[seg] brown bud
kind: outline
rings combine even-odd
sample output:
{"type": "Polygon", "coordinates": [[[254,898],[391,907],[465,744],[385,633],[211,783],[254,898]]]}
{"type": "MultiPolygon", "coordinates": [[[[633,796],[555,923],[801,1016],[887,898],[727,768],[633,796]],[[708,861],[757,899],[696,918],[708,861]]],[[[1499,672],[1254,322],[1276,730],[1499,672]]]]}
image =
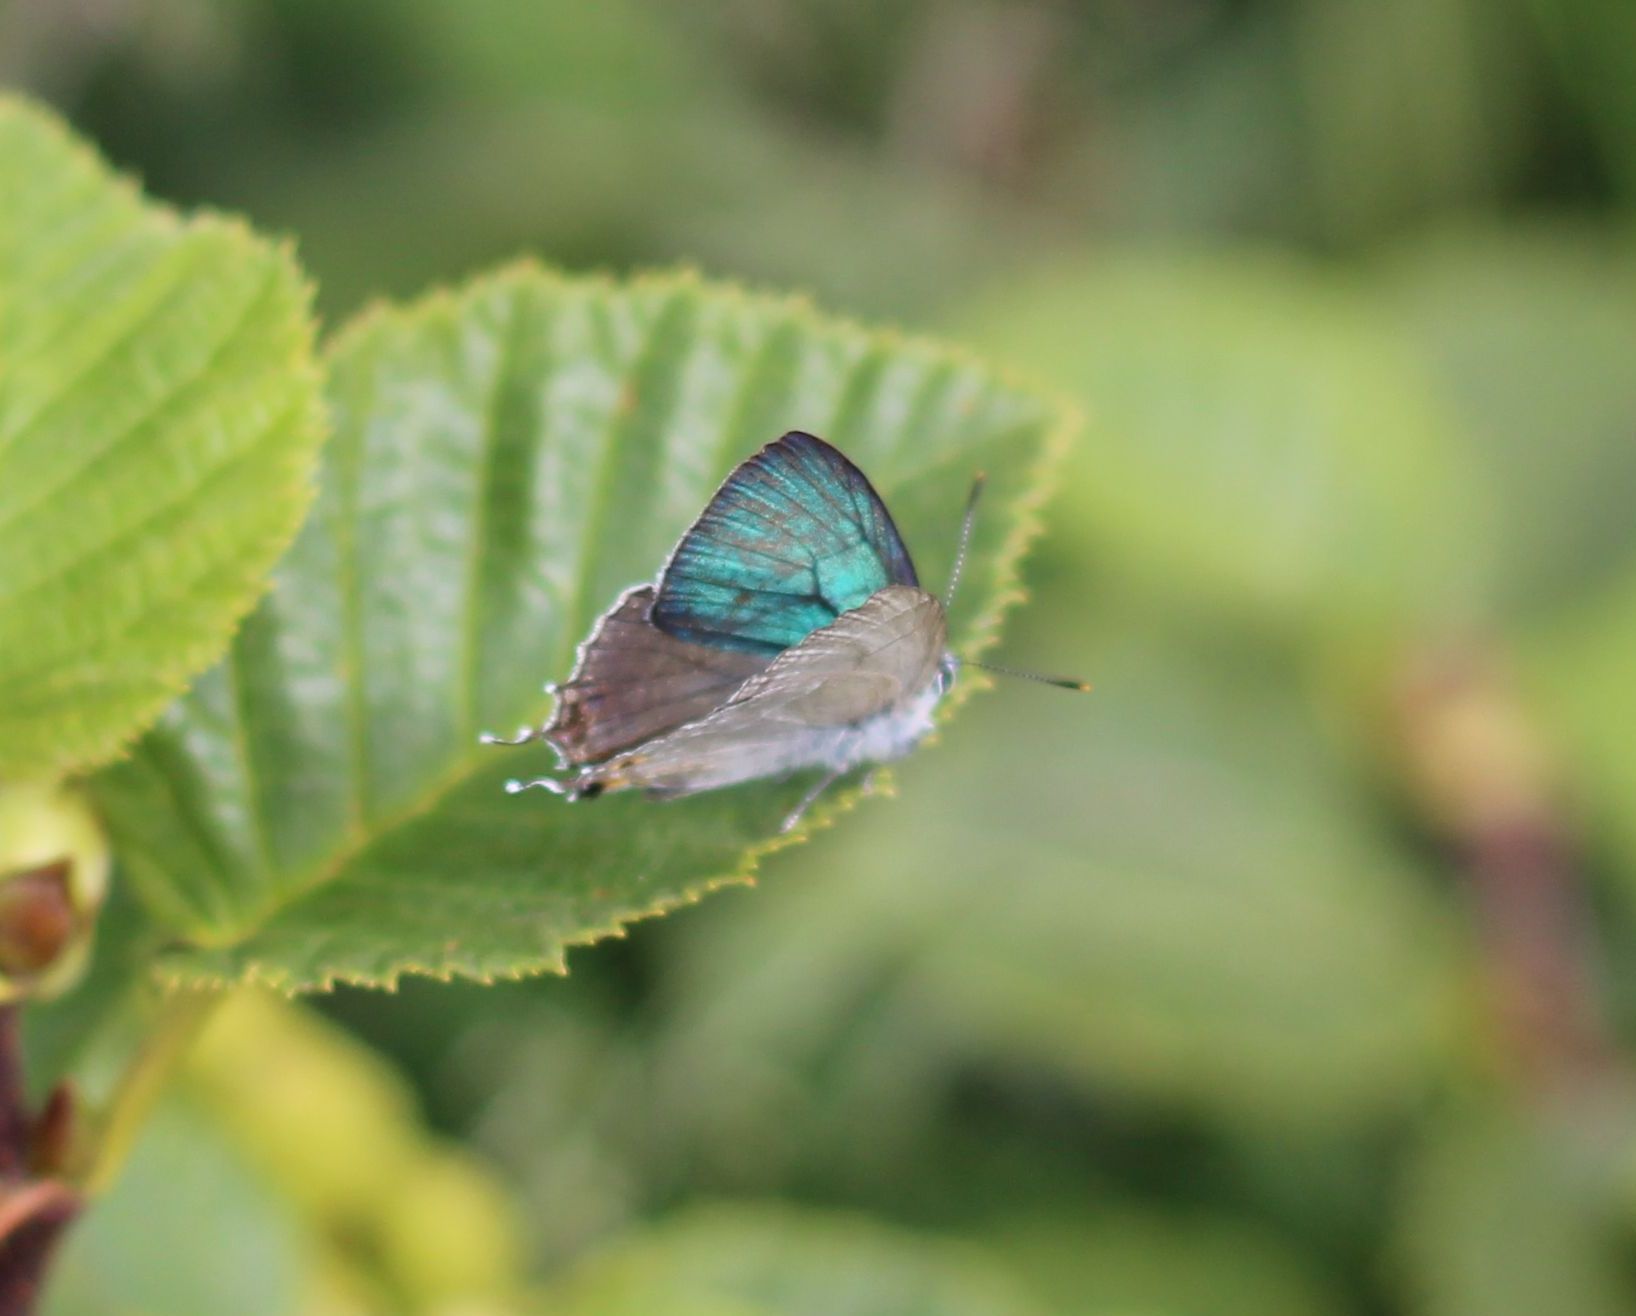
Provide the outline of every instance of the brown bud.
{"type": "Polygon", "coordinates": [[[50,967],[60,956],[74,934],[77,921],[68,884],[73,862],[65,857],[53,863],[8,875],[0,885],[0,973],[12,979],[35,976],[50,967]]]}
{"type": "Polygon", "coordinates": [[[86,960],[97,913],[106,890],[109,860],[105,838],[93,813],[76,791],[45,783],[0,782],[0,1002],[57,994],[75,982],[86,960]]]}

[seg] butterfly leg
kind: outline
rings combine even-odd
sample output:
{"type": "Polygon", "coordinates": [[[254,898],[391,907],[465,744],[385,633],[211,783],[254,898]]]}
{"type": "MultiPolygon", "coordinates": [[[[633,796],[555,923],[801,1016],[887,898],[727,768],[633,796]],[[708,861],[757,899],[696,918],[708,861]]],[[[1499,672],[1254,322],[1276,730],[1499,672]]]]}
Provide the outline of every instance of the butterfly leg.
{"type": "Polygon", "coordinates": [[[571,784],[553,778],[540,777],[529,779],[511,779],[506,782],[505,789],[508,794],[517,794],[531,788],[540,788],[559,795],[571,795],[571,784]]]}
{"type": "Polygon", "coordinates": [[[530,726],[523,726],[513,738],[506,738],[487,732],[480,733],[479,742],[485,745],[519,746],[528,744],[539,738],[541,734],[539,730],[530,726]]]}
{"type": "Polygon", "coordinates": [[[844,775],[846,769],[837,769],[826,773],[806,792],[795,807],[783,820],[779,832],[787,834],[795,828],[809,809],[827,789],[844,775]]]}
{"type": "Polygon", "coordinates": [[[517,794],[531,788],[543,789],[572,801],[595,798],[604,792],[605,787],[603,781],[583,775],[567,781],[549,777],[526,779],[514,779],[507,781],[505,788],[508,794],[517,794]]]}

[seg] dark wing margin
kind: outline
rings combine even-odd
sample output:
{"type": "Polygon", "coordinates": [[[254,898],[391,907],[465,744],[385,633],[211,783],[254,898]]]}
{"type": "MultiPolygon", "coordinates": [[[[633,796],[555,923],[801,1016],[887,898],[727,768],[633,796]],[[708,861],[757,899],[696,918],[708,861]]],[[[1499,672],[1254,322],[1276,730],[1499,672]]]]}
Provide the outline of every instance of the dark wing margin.
{"type": "Polygon", "coordinates": [[[573,674],[558,688],[556,707],[544,734],[566,766],[592,764],[706,716],[729,699],[744,681],[763,670],[770,660],[759,655],[692,644],[657,629],[648,621],[655,588],[645,585],[627,590],[598,622],[580,648],[573,674]]]}
{"type": "Polygon", "coordinates": [[[792,430],[735,469],[679,543],[659,579],[651,620],[661,631],[699,645],[773,656],[865,602],[887,584],[918,586],[916,571],[888,510],[863,473],[833,446],[810,434],[792,430]]]}

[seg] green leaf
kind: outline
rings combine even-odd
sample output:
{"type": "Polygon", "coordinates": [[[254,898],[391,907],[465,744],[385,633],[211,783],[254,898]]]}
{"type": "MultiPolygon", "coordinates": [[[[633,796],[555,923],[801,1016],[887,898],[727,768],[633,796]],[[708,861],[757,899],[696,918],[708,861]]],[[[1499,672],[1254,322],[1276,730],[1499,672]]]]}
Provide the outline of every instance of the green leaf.
{"type": "Polygon", "coordinates": [[[1461,228],[1409,246],[1384,265],[1385,291],[1401,315],[1418,358],[1427,364],[1473,435],[1481,437],[1473,452],[1497,501],[1505,533],[1497,541],[1493,591],[1499,604],[1515,611],[1550,612],[1636,559],[1636,520],[1630,516],[1629,490],[1636,487],[1636,375],[1629,363],[1636,336],[1636,265],[1627,246],[1577,229],[1539,227],[1520,230],[1461,228]]]}
{"type": "Polygon", "coordinates": [[[150,1124],[119,1184],[70,1229],[62,1253],[54,1260],[42,1307],[43,1316],[218,1316],[229,1311],[244,1316],[283,1316],[298,1309],[309,1247],[295,1216],[257,1177],[195,1106],[172,1100],[150,1124]],[[201,1225],[209,1230],[201,1246],[201,1225]]]}
{"type": "Polygon", "coordinates": [[[1524,648],[1522,665],[1527,686],[1561,760],[1560,768],[1579,811],[1612,853],[1612,873],[1620,880],[1627,910],[1636,907],[1636,815],[1630,804],[1636,797],[1636,741],[1629,732],[1636,723],[1636,683],[1631,680],[1631,655],[1636,652],[1636,570],[1627,569],[1622,578],[1563,612],[1529,638],[1524,648]]]}
{"type": "Polygon", "coordinates": [[[1397,1242],[1410,1309],[1422,1316],[1530,1316],[1544,1312],[1571,1312],[1578,1316],[1611,1316],[1631,1310],[1632,1290],[1625,1261],[1626,1238],[1614,1179],[1628,1160],[1628,1129],[1617,1128],[1626,1118],[1592,1102],[1554,1116],[1469,1105],[1432,1126],[1408,1177],[1397,1242]]]}
{"type": "MultiPolygon", "coordinates": [[[[852,1164],[858,1174],[919,1137],[927,1091],[980,1064],[1056,1076],[1095,1101],[1122,1100],[1133,1110],[1199,1113],[1255,1131],[1349,1127],[1407,1107],[1430,1083],[1458,1026],[1466,965],[1458,927],[1417,864],[1377,830],[1348,776],[1281,687],[1270,690],[1219,653],[1192,664],[1178,660],[1178,641],[1131,634],[1087,649],[1097,693],[1065,705],[1055,693],[1009,688],[950,730],[951,752],[903,766],[904,799],[891,816],[862,817],[793,880],[676,930],[686,959],[674,972],[675,1039],[661,1069],[666,1119],[689,1126],[731,1167],[752,1128],[758,1166],[787,1155],[815,1169],[852,1164]]],[[[1067,590],[1035,600],[1041,614],[1068,606],[1067,590]]]]}
{"type": "Polygon", "coordinates": [[[382,1056],[302,1004],[251,991],[238,993],[211,1016],[187,1062],[186,1090],[311,1231],[328,1272],[350,1272],[354,1283],[395,1296],[391,1310],[448,1310],[469,1303],[475,1309],[519,1287],[521,1263],[514,1212],[505,1189],[480,1160],[425,1129],[413,1090],[382,1056]]]}
{"type": "Polygon", "coordinates": [[[1531,142],[1513,63],[1518,20],[1512,7],[1473,0],[1328,0],[1288,11],[1294,77],[1293,130],[1302,136],[1304,166],[1290,165],[1310,179],[1310,198],[1326,236],[1355,244],[1431,214],[1471,209],[1494,196],[1524,165],[1531,142]]]}
{"type": "Polygon", "coordinates": [[[213,215],[184,219],[143,200],[50,116],[22,101],[0,98],[0,423],[0,774],[49,776],[109,759],[225,648],[234,624],[251,607],[307,506],[315,454],[323,433],[305,285],[288,251],[256,238],[240,223],[213,215]]]}
{"type": "Polygon", "coordinates": [[[502,781],[549,767],[546,753],[479,747],[478,732],[542,719],[550,705],[540,683],[567,675],[576,644],[623,586],[654,577],[666,553],[731,465],[790,427],[831,437],[868,471],[893,509],[929,584],[946,578],[966,486],[979,466],[992,478],[951,632],[956,649],[980,647],[1013,594],[1014,574],[1065,418],[1062,410],[947,350],[820,319],[799,302],[754,296],[675,276],[620,286],[521,268],[362,322],[331,351],[329,396],[336,420],[316,512],[223,664],[205,676],[131,758],[101,779],[99,794],[120,855],[157,920],[201,947],[172,957],[167,973],[184,980],[256,979],[286,988],[393,981],[403,971],[488,977],[562,968],[564,950],[750,874],[805,782],[759,785],[662,805],[624,795],[571,807],[543,795],[506,797],[502,781]]]}
{"type": "Polygon", "coordinates": [[[768,1202],[693,1209],[581,1266],[549,1295],[549,1309],[577,1316],[647,1316],[655,1311],[690,1316],[1037,1316],[1040,1310],[1025,1299],[1007,1276],[972,1245],[936,1240],[861,1219],[827,1215],[768,1202]]]}
{"type": "Polygon", "coordinates": [[[1636,87],[1630,75],[1629,53],[1636,44],[1636,11],[1621,4],[1563,4],[1550,0],[1526,0],[1526,7],[1546,41],[1562,83],[1585,115],[1586,130],[1593,139],[1611,180],[1627,204],[1636,194],[1636,87]]]}
{"type": "Polygon", "coordinates": [[[1484,577],[1482,528],[1487,508],[1463,447],[1462,435],[1382,310],[1350,283],[1289,258],[1200,253],[1115,255],[1046,268],[981,300],[956,321],[982,346],[1040,372],[1084,398],[1098,441],[1082,445],[1065,482],[1063,521],[1101,558],[1148,595],[1285,622],[1393,625],[1460,605],[1484,577]]]}
{"type": "Polygon", "coordinates": [[[994,1240],[1016,1272],[1027,1277],[1030,1289],[1065,1316],[1088,1311],[1159,1316],[1332,1316],[1352,1309],[1327,1290],[1319,1269],[1272,1231],[1233,1214],[1197,1208],[1169,1212],[1113,1204],[1080,1214],[1058,1209],[1004,1223],[994,1240]]]}

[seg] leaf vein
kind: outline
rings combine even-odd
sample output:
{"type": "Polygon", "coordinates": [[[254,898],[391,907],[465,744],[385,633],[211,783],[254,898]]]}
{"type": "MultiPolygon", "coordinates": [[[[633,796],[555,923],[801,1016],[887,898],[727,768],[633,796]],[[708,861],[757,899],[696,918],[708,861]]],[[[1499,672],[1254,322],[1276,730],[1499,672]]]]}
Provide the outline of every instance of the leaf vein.
{"type": "MultiPolygon", "coordinates": [[[[214,367],[225,357],[255,320],[255,312],[278,287],[278,270],[270,266],[261,286],[248,300],[233,323],[196,369],[175,383],[125,426],[87,451],[82,460],[72,467],[53,484],[36,491],[32,499],[10,509],[9,515],[0,518],[0,535],[4,535],[41,507],[53,501],[60,503],[82,480],[96,473],[99,463],[106,461],[110,453],[130,440],[133,435],[139,435],[181,397],[205,383],[214,367]]],[[[37,581],[23,588],[1,596],[15,599],[38,587],[37,581]]],[[[97,545],[77,560],[81,562],[101,551],[97,545]]],[[[45,579],[64,574],[60,568],[45,579]]]]}
{"type": "MultiPolygon", "coordinates": [[[[0,434],[0,454],[30,434],[51,411],[78,390],[86,387],[89,379],[163,314],[187,287],[194,271],[206,254],[202,244],[182,249],[168,279],[157,280],[126,321],[76,372],[65,377],[60,387],[40,402],[32,414],[13,421],[17,427],[8,434],[0,434]]],[[[9,518],[0,519],[0,529],[33,506],[33,502],[13,509],[9,518]]],[[[101,455],[101,450],[93,450],[82,465],[69,473],[74,474],[101,455]]],[[[49,487],[34,498],[34,504],[55,492],[49,487]]],[[[154,410],[166,400],[168,392],[157,400],[154,410]]]]}
{"type": "Polygon", "coordinates": [[[482,569],[492,511],[493,469],[506,392],[525,322],[521,291],[513,288],[500,332],[494,379],[483,412],[483,429],[476,461],[476,476],[465,586],[466,590],[461,657],[456,694],[462,711],[458,721],[467,739],[475,739],[481,729],[477,724],[480,629],[480,616],[482,609],[482,569]]]}

